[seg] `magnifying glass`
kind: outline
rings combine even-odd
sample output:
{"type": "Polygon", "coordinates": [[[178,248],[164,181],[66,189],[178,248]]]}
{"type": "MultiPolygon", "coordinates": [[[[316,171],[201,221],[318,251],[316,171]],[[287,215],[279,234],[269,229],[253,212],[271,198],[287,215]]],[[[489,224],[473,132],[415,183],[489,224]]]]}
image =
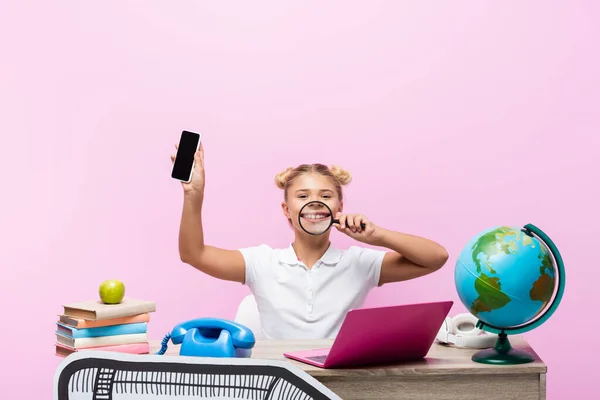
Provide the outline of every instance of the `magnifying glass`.
{"type": "MultiPolygon", "coordinates": [[[[334,219],[331,209],[325,203],[318,201],[312,201],[305,204],[301,209],[298,216],[298,221],[301,228],[306,232],[312,235],[320,235],[324,233],[335,223],[340,223],[339,219],[334,219]]],[[[361,228],[365,230],[365,224],[361,222],[361,228]]]]}

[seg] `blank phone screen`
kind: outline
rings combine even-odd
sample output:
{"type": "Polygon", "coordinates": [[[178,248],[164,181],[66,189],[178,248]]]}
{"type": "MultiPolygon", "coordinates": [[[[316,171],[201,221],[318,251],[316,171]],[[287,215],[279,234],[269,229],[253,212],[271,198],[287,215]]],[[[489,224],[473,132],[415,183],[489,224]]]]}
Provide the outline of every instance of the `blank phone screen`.
{"type": "Polygon", "coordinates": [[[197,151],[200,139],[200,135],[196,133],[185,131],[183,131],[181,136],[172,170],[172,178],[184,181],[189,181],[191,175],[194,159],[195,152],[197,151]]]}

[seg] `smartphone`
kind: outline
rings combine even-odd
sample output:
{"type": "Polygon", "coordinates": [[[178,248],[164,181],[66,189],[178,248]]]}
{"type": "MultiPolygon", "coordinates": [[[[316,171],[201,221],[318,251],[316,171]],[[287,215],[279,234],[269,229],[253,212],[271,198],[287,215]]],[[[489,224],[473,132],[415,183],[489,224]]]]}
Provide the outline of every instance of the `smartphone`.
{"type": "Polygon", "coordinates": [[[184,130],[181,135],[173,166],[171,177],[178,180],[188,183],[191,181],[192,174],[194,166],[194,155],[198,150],[200,145],[201,135],[194,132],[184,130]]]}

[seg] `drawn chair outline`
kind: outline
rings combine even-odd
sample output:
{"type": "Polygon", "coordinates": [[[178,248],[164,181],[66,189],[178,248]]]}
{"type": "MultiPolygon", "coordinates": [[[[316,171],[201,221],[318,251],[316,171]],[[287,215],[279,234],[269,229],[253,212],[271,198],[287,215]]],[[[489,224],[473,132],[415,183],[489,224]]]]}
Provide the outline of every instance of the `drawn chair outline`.
{"type": "Polygon", "coordinates": [[[336,394],[306,372],[286,361],[246,358],[217,358],[158,355],[150,354],[144,355],[99,351],[78,351],[67,356],[56,369],[54,379],[53,400],[71,400],[75,396],[92,400],[112,400],[116,397],[127,398],[129,394],[136,399],[169,399],[164,395],[172,395],[172,399],[189,397],[200,398],[273,400],[278,399],[313,400],[342,400],[336,394]]]}

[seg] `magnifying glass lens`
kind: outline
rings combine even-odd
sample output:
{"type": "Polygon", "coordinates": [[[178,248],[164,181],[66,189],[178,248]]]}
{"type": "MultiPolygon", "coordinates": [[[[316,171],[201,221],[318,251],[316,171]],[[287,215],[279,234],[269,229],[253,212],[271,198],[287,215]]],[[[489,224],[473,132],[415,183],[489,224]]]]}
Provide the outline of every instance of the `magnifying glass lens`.
{"type": "Polygon", "coordinates": [[[300,211],[299,216],[299,223],[302,229],[306,232],[313,235],[320,235],[324,233],[329,229],[333,222],[333,216],[330,208],[324,203],[317,201],[313,201],[304,205],[300,211]]]}

